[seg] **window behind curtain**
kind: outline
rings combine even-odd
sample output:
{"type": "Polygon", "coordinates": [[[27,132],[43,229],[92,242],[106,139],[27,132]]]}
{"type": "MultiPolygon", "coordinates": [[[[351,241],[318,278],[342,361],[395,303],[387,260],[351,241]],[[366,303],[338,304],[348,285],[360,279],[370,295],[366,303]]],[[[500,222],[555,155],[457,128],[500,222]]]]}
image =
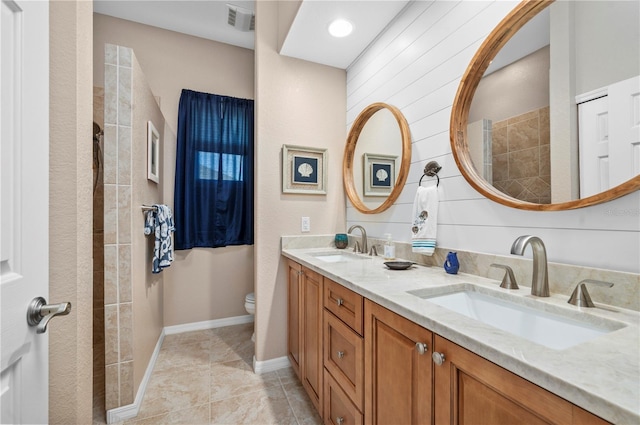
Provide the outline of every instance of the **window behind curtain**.
{"type": "Polygon", "coordinates": [[[195,247],[218,247],[230,245],[253,244],[253,121],[254,101],[193,91],[183,90],[180,97],[178,124],[174,208],[175,214],[175,249],[189,249],[195,247]]]}

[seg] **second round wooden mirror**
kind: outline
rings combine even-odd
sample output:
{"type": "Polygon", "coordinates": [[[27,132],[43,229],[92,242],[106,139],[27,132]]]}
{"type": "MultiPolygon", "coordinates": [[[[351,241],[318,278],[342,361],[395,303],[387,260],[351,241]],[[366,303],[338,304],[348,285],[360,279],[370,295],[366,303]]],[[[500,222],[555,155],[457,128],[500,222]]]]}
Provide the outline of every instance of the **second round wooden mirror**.
{"type": "Polygon", "coordinates": [[[640,145],[640,127],[625,118],[634,114],[620,108],[633,104],[629,97],[640,91],[639,30],[640,8],[638,2],[571,1],[522,1],[492,32],[473,58],[461,80],[452,108],[450,134],[453,155],[464,178],[481,194],[501,204],[520,209],[548,211],[573,209],[606,202],[640,189],[640,163],[637,159],[640,145]],[[606,102],[607,112],[603,113],[602,102],[606,102]]]}
{"type": "Polygon", "coordinates": [[[394,106],[379,102],[367,106],[355,119],[348,135],[343,160],[343,180],[346,193],[353,206],[361,213],[374,214],[382,212],[389,208],[399,196],[406,181],[410,165],[411,155],[411,138],[408,124],[402,113],[394,106]]]}

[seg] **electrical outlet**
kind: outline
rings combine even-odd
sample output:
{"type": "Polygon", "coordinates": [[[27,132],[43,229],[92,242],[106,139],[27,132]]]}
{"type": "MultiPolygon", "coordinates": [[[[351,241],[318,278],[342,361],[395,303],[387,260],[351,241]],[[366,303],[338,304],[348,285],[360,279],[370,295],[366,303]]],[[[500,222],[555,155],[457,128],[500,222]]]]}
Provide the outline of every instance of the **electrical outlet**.
{"type": "Polygon", "coordinates": [[[304,232],[310,232],[311,225],[310,222],[310,217],[304,217],[304,215],[301,219],[301,231],[304,232]]]}

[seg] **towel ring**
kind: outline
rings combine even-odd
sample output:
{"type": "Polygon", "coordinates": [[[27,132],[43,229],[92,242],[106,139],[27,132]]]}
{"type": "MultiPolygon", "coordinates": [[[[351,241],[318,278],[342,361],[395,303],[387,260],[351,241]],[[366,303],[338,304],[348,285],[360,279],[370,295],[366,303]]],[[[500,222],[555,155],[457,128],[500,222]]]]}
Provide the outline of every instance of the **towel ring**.
{"type": "Polygon", "coordinates": [[[420,187],[422,183],[422,179],[426,176],[431,177],[436,177],[437,181],[436,187],[440,186],[439,185],[440,180],[438,174],[438,172],[443,168],[436,162],[438,161],[431,161],[426,164],[426,165],[424,169],[424,172],[419,182],[420,187]]]}

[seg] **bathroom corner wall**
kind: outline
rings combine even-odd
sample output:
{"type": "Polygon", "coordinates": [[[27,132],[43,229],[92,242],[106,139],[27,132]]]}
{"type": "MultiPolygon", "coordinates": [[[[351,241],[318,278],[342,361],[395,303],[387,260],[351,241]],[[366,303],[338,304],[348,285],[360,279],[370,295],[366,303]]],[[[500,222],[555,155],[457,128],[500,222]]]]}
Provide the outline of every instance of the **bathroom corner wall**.
{"type": "Polygon", "coordinates": [[[132,54],[131,49],[106,44],[105,52],[104,163],[104,264],[105,362],[105,406],[107,410],[134,402],[133,371],[133,337],[131,252],[132,242],[131,234],[132,198],[131,159],[132,129],[132,54]]]}
{"type": "MultiPolygon", "coordinates": [[[[132,403],[162,329],[162,274],[151,274],[151,260],[153,252],[153,239],[143,236],[144,215],[140,205],[162,203],[162,186],[147,180],[147,122],[151,120],[159,132],[162,146],[165,123],[156,101],[147,84],[143,73],[130,48],[106,44],[105,49],[104,171],[104,265],[105,379],[106,410],[132,403]]],[[[161,145],[160,164],[163,150],[161,145]]]]}
{"type": "Polygon", "coordinates": [[[131,173],[132,183],[132,256],[131,260],[133,309],[133,338],[134,344],[133,359],[134,363],[133,376],[134,397],[141,382],[161,333],[164,325],[164,315],[163,300],[166,271],[154,275],[151,270],[155,238],[153,235],[145,236],[143,230],[145,219],[141,206],[166,203],[163,199],[163,187],[166,181],[163,174],[161,165],[159,184],[147,179],[147,124],[150,120],[158,132],[160,141],[159,164],[162,164],[167,144],[175,143],[175,137],[167,132],[164,117],[147,82],[146,76],[137,60],[135,51],[132,55],[133,89],[132,165],[131,173]]]}
{"type": "MultiPolygon", "coordinates": [[[[95,13],[94,20],[94,70],[103,70],[104,43],[131,47],[144,73],[148,84],[155,96],[160,98],[161,109],[166,121],[163,143],[163,166],[161,172],[163,202],[173,208],[175,156],[175,131],[177,124],[179,97],[183,88],[205,92],[250,99],[254,99],[254,54],[251,50],[95,13]]],[[[254,247],[246,245],[220,248],[200,248],[176,252],[172,266],[162,272],[164,304],[162,314],[165,326],[212,320],[245,315],[244,296],[254,289],[253,269],[254,247]]],[[[140,214],[134,201],[133,221],[134,233],[138,229],[140,214]]],[[[95,84],[100,85],[104,78],[103,72],[95,71],[94,76],[95,84]]],[[[134,317],[136,333],[138,328],[138,308],[136,305],[134,317]]],[[[137,97],[135,113],[141,100],[137,97]]],[[[156,122],[157,131],[163,131],[156,122]]]]}
{"type": "Polygon", "coordinates": [[[287,305],[286,264],[280,252],[280,236],[300,234],[300,216],[308,216],[311,220],[311,234],[331,234],[344,231],[345,198],[342,183],[342,157],[346,135],[344,120],[346,108],[345,102],[346,74],[344,70],[283,56],[278,53],[278,37],[287,31],[282,27],[291,15],[290,10],[298,5],[285,2],[257,1],[256,6],[256,122],[255,221],[256,243],[255,247],[256,331],[255,355],[259,362],[286,356],[287,305]],[[328,186],[326,195],[299,195],[282,193],[280,158],[283,144],[295,144],[328,149],[328,186]]]}

